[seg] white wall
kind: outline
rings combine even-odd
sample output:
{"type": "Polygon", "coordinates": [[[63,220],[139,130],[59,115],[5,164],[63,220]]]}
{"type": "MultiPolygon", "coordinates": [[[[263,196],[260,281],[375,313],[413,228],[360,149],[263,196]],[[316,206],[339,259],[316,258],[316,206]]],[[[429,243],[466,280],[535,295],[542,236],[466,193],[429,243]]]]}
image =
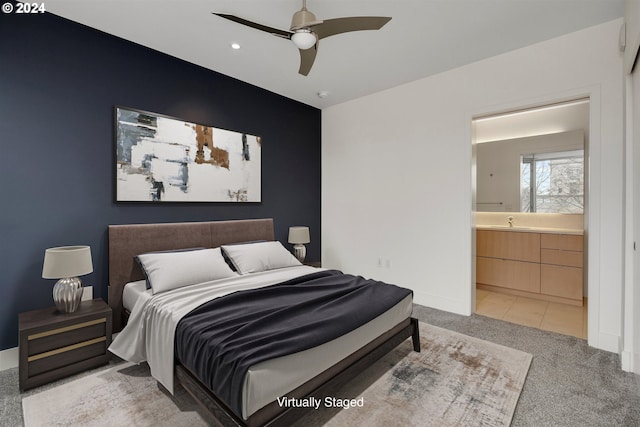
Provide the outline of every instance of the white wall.
{"type": "Polygon", "coordinates": [[[626,77],[626,139],[626,185],[626,223],[627,229],[625,245],[625,264],[624,345],[622,361],[622,368],[640,374],[640,67],[636,66],[634,72],[626,77]]]}
{"type": "MultiPolygon", "coordinates": [[[[630,327],[634,337],[633,341],[635,349],[633,370],[636,374],[640,374],[640,66],[637,61],[632,76],[632,98],[633,102],[632,117],[633,129],[632,133],[633,155],[633,183],[631,187],[633,191],[633,240],[636,246],[631,245],[627,250],[633,249],[633,274],[634,298],[633,315],[630,327]]],[[[629,28],[629,34],[636,39],[632,48],[638,56],[640,48],[640,2],[634,2],[629,8],[625,16],[634,17],[634,25],[629,28]]]]}
{"type": "Polygon", "coordinates": [[[627,229],[625,245],[625,279],[624,348],[622,356],[622,368],[640,374],[640,65],[636,64],[632,74],[628,74],[637,55],[640,43],[640,2],[633,0],[628,0],[625,4],[626,42],[625,58],[626,120],[626,200],[626,223],[627,229]]]}
{"type": "MultiPolygon", "coordinates": [[[[633,341],[634,345],[634,360],[633,371],[640,375],[640,66],[636,65],[635,71],[632,76],[632,96],[633,108],[632,112],[633,124],[632,138],[633,150],[633,170],[631,174],[634,178],[632,187],[633,191],[632,217],[634,221],[632,225],[633,235],[633,240],[636,246],[633,252],[633,267],[632,286],[634,287],[633,298],[633,306],[631,323],[627,325],[631,330],[634,335],[633,341]]],[[[632,250],[633,246],[631,243],[627,249],[632,250]]]]}
{"type": "Polygon", "coordinates": [[[626,32],[625,36],[626,40],[626,48],[624,54],[624,68],[626,73],[630,73],[633,65],[636,60],[636,56],[640,48],[640,1],[636,0],[625,0],[625,12],[624,19],[626,26],[626,32]]]}
{"type": "Polygon", "coordinates": [[[407,84],[323,110],[322,131],[322,257],[323,265],[392,282],[414,289],[415,303],[463,314],[470,314],[472,310],[472,167],[471,119],[475,116],[562,100],[591,96],[591,112],[589,230],[589,341],[591,345],[613,351],[619,351],[622,321],[622,302],[623,132],[622,59],[618,47],[620,19],[407,84]]]}

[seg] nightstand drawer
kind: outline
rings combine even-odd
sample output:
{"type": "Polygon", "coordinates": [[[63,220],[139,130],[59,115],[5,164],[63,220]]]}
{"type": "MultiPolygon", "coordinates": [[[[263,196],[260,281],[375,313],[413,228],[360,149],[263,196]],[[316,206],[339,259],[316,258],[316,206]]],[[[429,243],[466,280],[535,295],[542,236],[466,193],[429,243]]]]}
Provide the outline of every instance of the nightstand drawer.
{"type": "Polygon", "coordinates": [[[28,336],[28,356],[31,356],[79,343],[106,336],[106,317],[70,326],[51,330],[40,333],[34,334],[28,336]]]}
{"type": "Polygon", "coordinates": [[[58,348],[45,353],[41,353],[28,358],[28,376],[31,377],[85,360],[95,357],[106,355],[106,337],[103,337],[65,347],[58,348]]]}

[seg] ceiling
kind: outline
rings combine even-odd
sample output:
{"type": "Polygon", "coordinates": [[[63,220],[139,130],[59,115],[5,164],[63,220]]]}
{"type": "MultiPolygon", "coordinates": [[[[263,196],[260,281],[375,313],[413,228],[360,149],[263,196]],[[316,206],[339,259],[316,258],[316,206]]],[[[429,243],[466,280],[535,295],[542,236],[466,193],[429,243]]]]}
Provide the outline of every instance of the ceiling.
{"type": "Polygon", "coordinates": [[[49,12],[252,84],[318,108],[327,107],[548,39],[622,17],[624,10],[624,0],[308,0],[306,7],[320,19],[354,16],[389,16],[393,19],[379,31],[362,31],[332,36],[321,41],[315,63],[307,78],[298,74],[299,54],[291,42],[215,16],[211,12],[228,13],[275,28],[288,29],[293,13],[301,8],[301,0],[55,0],[45,4],[49,12]],[[231,50],[230,43],[240,43],[240,50],[231,50]],[[328,97],[320,98],[318,92],[328,92],[328,97]]]}

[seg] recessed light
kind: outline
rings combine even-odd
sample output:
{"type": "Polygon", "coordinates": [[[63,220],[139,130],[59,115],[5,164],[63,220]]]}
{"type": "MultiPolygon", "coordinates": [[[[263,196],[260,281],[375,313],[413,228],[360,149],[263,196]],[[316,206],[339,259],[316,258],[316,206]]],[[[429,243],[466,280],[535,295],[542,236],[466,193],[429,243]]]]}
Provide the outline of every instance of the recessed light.
{"type": "Polygon", "coordinates": [[[237,50],[241,48],[240,44],[236,43],[233,43],[230,45],[232,49],[237,50]]]}
{"type": "Polygon", "coordinates": [[[318,97],[322,99],[323,99],[329,96],[329,92],[327,91],[319,91],[317,94],[318,97]]]}

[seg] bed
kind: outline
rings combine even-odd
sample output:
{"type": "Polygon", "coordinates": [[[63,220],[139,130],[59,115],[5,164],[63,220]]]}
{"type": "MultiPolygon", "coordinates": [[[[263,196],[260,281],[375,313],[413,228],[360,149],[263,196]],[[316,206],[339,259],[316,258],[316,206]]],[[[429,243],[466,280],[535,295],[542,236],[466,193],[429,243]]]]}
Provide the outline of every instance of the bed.
{"type": "MultiPolygon", "coordinates": [[[[242,383],[241,402],[235,406],[219,392],[215,393],[189,363],[188,352],[179,349],[179,342],[175,346],[177,355],[181,354],[185,362],[171,353],[159,351],[164,364],[171,363],[171,371],[163,378],[151,372],[171,393],[174,377],[223,426],[235,426],[290,425],[312,407],[287,407],[276,399],[281,396],[297,399],[329,395],[407,338],[412,337],[414,351],[420,351],[417,320],[411,317],[411,297],[404,297],[387,310],[345,334],[292,355],[285,354],[253,364],[249,367],[242,383]]],[[[154,300],[145,285],[145,276],[135,258],[141,254],[190,248],[217,248],[222,246],[248,242],[274,242],[273,219],[246,220],[181,223],[117,225],[109,226],[109,304],[113,311],[114,331],[121,331],[131,315],[130,326],[121,333],[124,341],[132,328],[146,316],[146,311],[135,307],[141,300],[154,300]]],[[[213,289],[207,284],[190,286],[190,294],[201,292],[216,296],[219,288],[239,289],[234,286],[251,284],[246,292],[283,292],[274,284],[282,282],[295,287],[300,280],[332,281],[339,276],[334,272],[307,266],[292,266],[285,268],[221,279],[213,289]],[[256,287],[253,283],[254,277],[261,283],[256,287]]],[[[165,333],[156,333],[165,339],[170,335],[170,347],[174,346],[174,335],[165,333]]],[[[205,304],[196,301],[185,306],[187,311],[205,304]]],[[[184,320],[178,320],[176,330],[182,331],[184,320]]],[[[224,299],[214,298],[213,305],[224,299]]]]}

